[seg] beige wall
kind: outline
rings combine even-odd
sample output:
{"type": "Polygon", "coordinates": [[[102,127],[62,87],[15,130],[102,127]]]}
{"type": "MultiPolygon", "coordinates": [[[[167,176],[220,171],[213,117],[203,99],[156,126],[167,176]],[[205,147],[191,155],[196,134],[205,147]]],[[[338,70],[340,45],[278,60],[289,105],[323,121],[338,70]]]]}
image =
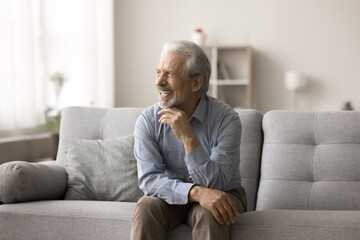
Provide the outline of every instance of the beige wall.
{"type": "Polygon", "coordinates": [[[154,86],[155,70],[163,43],[172,39],[190,39],[192,30],[197,27],[202,27],[207,35],[207,44],[216,45],[226,45],[249,44],[254,47],[253,72],[254,82],[253,97],[254,107],[263,112],[275,109],[289,109],[291,105],[291,93],[284,88],[284,72],[290,70],[303,72],[309,77],[310,85],[306,92],[299,93],[297,110],[339,110],[345,101],[350,100],[356,109],[360,111],[360,0],[354,0],[190,0],[115,0],[115,92],[116,106],[131,106],[144,107],[157,102],[157,94],[154,86]]]}

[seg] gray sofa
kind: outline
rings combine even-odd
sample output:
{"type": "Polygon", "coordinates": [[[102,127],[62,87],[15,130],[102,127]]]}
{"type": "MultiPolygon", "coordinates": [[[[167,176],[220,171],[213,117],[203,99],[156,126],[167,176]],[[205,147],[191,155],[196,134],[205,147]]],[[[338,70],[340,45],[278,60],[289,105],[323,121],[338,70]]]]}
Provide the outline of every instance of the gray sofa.
{"type": "MultiPolygon", "coordinates": [[[[248,211],[237,218],[230,231],[230,239],[360,239],[360,112],[317,112],[271,111],[264,115],[254,110],[237,110],[242,124],[241,157],[240,169],[242,178],[242,184],[247,192],[248,204],[248,211]]],[[[71,139],[114,139],[132,134],[135,121],[142,109],[133,108],[102,109],[98,108],[71,107],[64,110],[61,125],[59,150],[56,164],[13,162],[0,165],[0,199],[4,204],[0,205],[0,239],[129,239],[132,213],[135,203],[130,202],[75,200],[63,200],[66,190],[67,174],[65,168],[65,157],[64,141],[71,139]]],[[[168,239],[191,239],[191,231],[188,226],[182,225],[168,233],[168,239]]],[[[134,192],[137,187],[135,183],[134,192]]]]}

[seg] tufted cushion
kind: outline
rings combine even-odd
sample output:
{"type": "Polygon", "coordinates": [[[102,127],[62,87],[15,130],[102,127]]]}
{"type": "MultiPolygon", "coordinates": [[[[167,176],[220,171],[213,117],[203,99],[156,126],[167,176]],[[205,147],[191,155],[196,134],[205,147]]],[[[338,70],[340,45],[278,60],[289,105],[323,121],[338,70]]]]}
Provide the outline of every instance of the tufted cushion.
{"type": "Polygon", "coordinates": [[[275,209],[295,209],[360,210],[360,112],[306,112],[272,111],[265,114],[263,120],[264,140],[260,182],[256,210],[275,209]]]}
{"type": "Polygon", "coordinates": [[[60,133],[60,139],[57,157],[57,164],[64,166],[65,158],[65,152],[62,140],[67,139],[73,140],[92,139],[94,140],[99,139],[104,140],[117,138],[133,134],[136,119],[140,114],[142,110],[141,108],[106,108],[84,107],[70,107],[62,110],[62,115],[60,133]]]}

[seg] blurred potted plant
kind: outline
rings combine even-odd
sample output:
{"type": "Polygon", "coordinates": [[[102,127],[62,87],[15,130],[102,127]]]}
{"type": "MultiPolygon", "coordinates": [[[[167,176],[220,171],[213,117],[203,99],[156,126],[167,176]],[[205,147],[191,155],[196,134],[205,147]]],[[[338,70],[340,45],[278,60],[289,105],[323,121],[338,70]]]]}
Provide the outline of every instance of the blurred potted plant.
{"type": "Polygon", "coordinates": [[[51,134],[50,136],[52,144],[53,144],[53,154],[52,158],[55,160],[56,159],[59,141],[59,133],[60,127],[61,113],[59,110],[58,113],[54,116],[48,116],[47,114],[46,119],[47,119],[44,125],[42,125],[42,129],[47,132],[50,132],[51,134]]]}
{"type": "MultiPolygon", "coordinates": [[[[41,127],[42,130],[51,133],[50,137],[53,145],[53,154],[52,158],[55,160],[56,159],[59,141],[60,119],[61,121],[61,111],[57,111],[59,112],[54,116],[51,116],[46,113],[46,121],[41,127]]],[[[45,111],[48,112],[49,112],[49,110],[45,111]]]]}
{"type": "Polygon", "coordinates": [[[56,103],[55,107],[57,110],[59,106],[58,105],[60,95],[64,84],[67,80],[66,75],[62,72],[56,72],[51,75],[50,74],[50,79],[54,85],[55,87],[55,91],[56,103]]]}
{"type": "Polygon", "coordinates": [[[59,109],[59,98],[64,84],[67,80],[67,79],[64,73],[60,72],[56,72],[49,76],[51,81],[54,85],[55,93],[56,100],[54,108],[50,107],[49,106],[45,112],[46,120],[46,121],[42,128],[44,131],[51,132],[51,139],[53,143],[54,149],[54,153],[53,158],[56,159],[57,152],[59,141],[60,119],[61,121],[61,112],[59,109]]]}
{"type": "Polygon", "coordinates": [[[47,119],[45,123],[42,127],[44,131],[51,132],[58,135],[59,134],[60,126],[61,115],[61,111],[57,111],[59,112],[54,116],[51,116],[47,115],[47,119]]]}

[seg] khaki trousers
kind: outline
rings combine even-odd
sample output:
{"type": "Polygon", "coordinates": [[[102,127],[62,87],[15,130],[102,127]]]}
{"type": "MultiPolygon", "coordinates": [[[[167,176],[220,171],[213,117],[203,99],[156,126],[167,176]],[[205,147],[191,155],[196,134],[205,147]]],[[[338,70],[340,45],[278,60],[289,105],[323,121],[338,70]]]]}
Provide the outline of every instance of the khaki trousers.
{"type": "MultiPolygon", "coordinates": [[[[219,224],[213,216],[211,212],[201,206],[197,203],[191,203],[184,205],[170,205],[160,199],[155,197],[144,196],[139,199],[133,213],[131,236],[131,240],[166,240],[166,231],[170,231],[181,224],[188,224],[192,229],[192,240],[200,239],[202,240],[211,239],[219,239],[224,240],[229,239],[229,226],[225,224],[219,224]]],[[[239,211],[241,213],[246,211],[246,195],[243,188],[239,187],[227,192],[232,199],[236,204],[239,211]]]]}

